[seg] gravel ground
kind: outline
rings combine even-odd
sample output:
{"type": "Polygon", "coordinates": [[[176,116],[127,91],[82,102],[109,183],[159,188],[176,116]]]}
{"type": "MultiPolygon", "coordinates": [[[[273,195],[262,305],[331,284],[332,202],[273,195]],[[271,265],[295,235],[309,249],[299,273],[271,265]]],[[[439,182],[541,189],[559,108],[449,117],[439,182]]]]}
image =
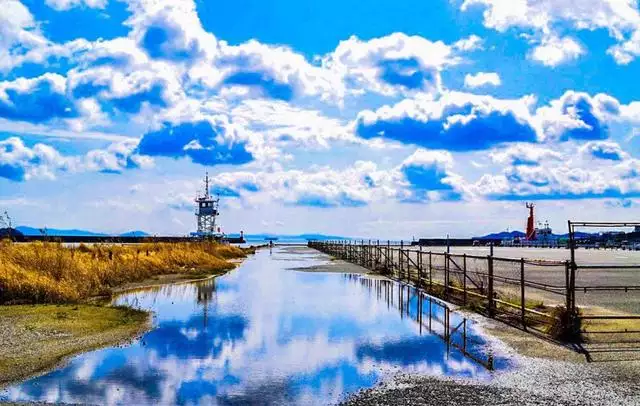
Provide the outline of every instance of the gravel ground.
{"type": "Polygon", "coordinates": [[[572,405],[602,406],[640,405],[640,381],[635,377],[625,377],[608,368],[601,368],[592,364],[579,364],[537,359],[523,359],[518,366],[512,371],[495,375],[490,381],[484,382],[465,380],[441,379],[430,377],[403,375],[397,375],[377,387],[362,391],[346,399],[344,405],[542,405],[572,405]]]}
{"type": "Polygon", "coordinates": [[[403,374],[392,376],[376,387],[356,393],[345,400],[344,405],[452,405],[456,406],[477,405],[546,405],[571,406],[575,405],[598,406],[640,405],[640,361],[587,363],[585,358],[566,348],[533,337],[525,333],[494,321],[483,319],[482,329],[488,330],[490,346],[497,352],[504,354],[511,360],[512,368],[503,372],[496,373],[488,380],[455,379],[403,374]]]}

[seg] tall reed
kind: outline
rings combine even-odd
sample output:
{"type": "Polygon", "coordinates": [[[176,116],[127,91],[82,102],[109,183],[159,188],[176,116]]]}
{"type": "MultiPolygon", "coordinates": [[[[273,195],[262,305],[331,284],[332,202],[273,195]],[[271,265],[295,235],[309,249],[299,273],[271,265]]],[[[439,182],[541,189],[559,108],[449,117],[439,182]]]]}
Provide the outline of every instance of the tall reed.
{"type": "Polygon", "coordinates": [[[71,246],[50,242],[39,242],[23,244],[14,243],[4,239],[0,244],[0,303],[12,302],[31,303],[51,303],[74,302],[94,295],[107,294],[115,287],[128,283],[141,281],[162,274],[187,274],[200,275],[204,273],[218,273],[235,267],[228,259],[245,257],[245,253],[241,248],[210,242],[157,243],[149,243],[133,245],[108,245],[104,244],[71,246]]]}

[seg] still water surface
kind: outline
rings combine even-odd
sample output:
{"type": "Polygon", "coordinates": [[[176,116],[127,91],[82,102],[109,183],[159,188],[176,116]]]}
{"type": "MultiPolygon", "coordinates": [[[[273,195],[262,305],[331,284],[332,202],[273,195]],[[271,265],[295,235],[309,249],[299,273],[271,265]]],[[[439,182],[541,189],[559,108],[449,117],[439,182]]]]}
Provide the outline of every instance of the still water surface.
{"type": "Polygon", "coordinates": [[[307,249],[277,248],[272,251],[264,250],[249,258],[237,269],[217,279],[199,283],[173,285],[127,293],[114,301],[154,311],[154,329],[129,345],[99,350],[77,356],[61,368],[0,392],[0,399],[9,400],[107,404],[325,404],[338,402],[347,394],[376,384],[385,374],[402,371],[442,376],[460,376],[488,380],[492,374],[486,367],[506,368],[506,360],[490,353],[483,338],[470,323],[465,324],[460,316],[446,311],[441,305],[411,288],[389,280],[351,274],[304,272],[291,269],[326,263],[327,258],[307,249]],[[445,340],[446,314],[451,338],[445,340]]]}

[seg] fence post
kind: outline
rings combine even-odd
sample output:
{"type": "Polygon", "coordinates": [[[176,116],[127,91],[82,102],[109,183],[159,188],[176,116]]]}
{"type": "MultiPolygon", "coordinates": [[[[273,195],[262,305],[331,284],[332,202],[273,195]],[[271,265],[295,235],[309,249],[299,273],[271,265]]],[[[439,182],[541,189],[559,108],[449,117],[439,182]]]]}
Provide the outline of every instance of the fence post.
{"type": "Polygon", "coordinates": [[[466,307],[467,303],[467,258],[466,254],[467,253],[463,254],[463,303],[466,307]]]}
{"type": "Polygon", "coordinates": [[[392,273],[390,256],[391,252],[390,245],[390,240],[387,241],[386,258],[386,271],[392,273]]]}
{"type": "Polygon", "coordinates": [[[449,252],[445,253],[445,266],[444,285],[445,283],[444,293],[445,299],[448,299],[449,285],[450,272],[449,271],[450,261],[449,252]]]}
{"type": "Polygon", "coordinates": [[[520,267],[521,301],[521,320],[523,328],[526,330],[527,326],[526,325],[526,311],[525,288],[525,265],[524,258],[521,258],[520,263],[520,267]]]}
{"type": "Polygon", "coordinates": [[[566,261],[565,266],[565,287],[566,293],[565,291],[566,299],[566,307],[567,311],[570,311],[571,305],[571,298],[570,277],[570,261],[566,261]]]}
{"type": "Polygon", "coordinates": [[[487,294],[488,302],[488,315],[491,319],[494,314],[494,302],[493,298],[494,294],[493,289],[493,275],[494,271],[493,266],[493,258],[490,254],[487,258],[488,264],[488,290],[487,294]]]}
{"type": "Polygon", "coordinates": [[[431,293],[432,287],[432,253],[433,252],[429,251],[429,287],[431,293]]]}
{"type": "Polygon", "coordinates": [[[404,244],[402,239],[400,243],[399,260],[399,266],[400,270],[399,271],[399,278],[402,279],[403,267],[404,263],[403,258],[403,248],[404,244]]]}
{"type": "Polygon", "coordinates": [[[417,285],[420,286],[422,285],[422,245],[419,245],[418,258],[417,257],[418,269],[418,281],[417,285]]]}

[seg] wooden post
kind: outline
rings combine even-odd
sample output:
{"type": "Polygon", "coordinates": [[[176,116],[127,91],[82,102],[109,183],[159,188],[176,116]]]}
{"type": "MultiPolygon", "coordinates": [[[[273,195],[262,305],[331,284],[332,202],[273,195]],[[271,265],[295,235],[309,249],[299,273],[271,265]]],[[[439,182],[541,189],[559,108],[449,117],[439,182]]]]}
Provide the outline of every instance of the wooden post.
{"type": "Polygon", "coordinates": [[[429,251],[429,286],[430,292],[432,289],[432,253],[433,252],[429,251]]]}
{"type": "Polygon", "coordinates": [[[403,248],[404,244],[402,239],[400,243],[399,260],[399,270],[400,268],[399,274],[399,278],[402,279],[403,267],[403,248]]]}
{"type": "Polygon", "coordinates": [[[418,265],[418,286],[421,286],[422,284],[422,245],[419,245],[419,250],[417,255],[418,255],[417,261],[418,265]]]}
{"type": "Polygon", "coordinates": [[[525,265],[524,258],[521,258],[520,265],[520,269],[521,299],[521,321],[524,329],[527,329],[526,322],[526,313],[525,290],[525,265]]]}
{"type": "Polygon", "coordinates": [[[392,272],[391,266],[390,255],[391,255],[390,240],[387,241],[386,258],[386,271],[388,272],[392,272]]]}
{"type": "Polygon", "coordinates": [[[449,271],[450,260],[449,253],[445,253],[445,273],[444,277],[445,281],[445,288],[444,293],[445,299],[448,299],[449,285],[450,272],[449,271]]]}
{"type": "Polygon", "coordinates": [[[488,264],[488,290],[487,294],[488,304],[488,313],[489,317],[493,317],[494,313],[494,302],[493,281],[494,283],[493,276],[494,271],[493,266],[493,258],[490,254],[487,258],[488,264]]]}
{"type": "Polygon", "coordinates": [[[467,253],[463,254],[463,302],[466,307],[467,304],[467,261],[466,254],[467,253]]]}

